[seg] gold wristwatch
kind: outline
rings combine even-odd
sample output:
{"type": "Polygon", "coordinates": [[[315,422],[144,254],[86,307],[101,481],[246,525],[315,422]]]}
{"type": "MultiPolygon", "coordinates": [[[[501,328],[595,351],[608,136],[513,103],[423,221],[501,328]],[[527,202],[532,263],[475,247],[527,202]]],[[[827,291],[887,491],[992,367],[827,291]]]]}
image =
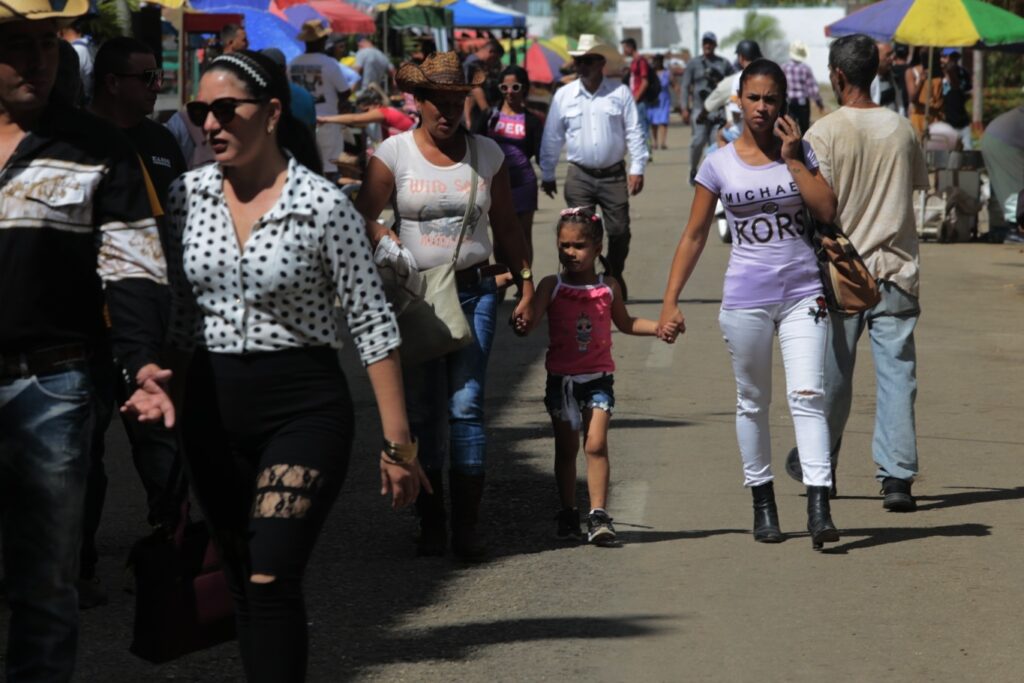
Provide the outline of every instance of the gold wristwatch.
{"type": "Polygon", "coordinates": [[[390,464],[408,465],[412,463],[417,459],[418,453],[418,444],[414,438],[411,443],[405,444],[400,444],[384,439],[382,448],[384,460],[390,464]]]}
{"type": "Polygon", "coordinates": [[[533,276],[532,272],[530,268],[523,268],[519,273],[519,277],[521,281],[533,281],[533,276]]]}

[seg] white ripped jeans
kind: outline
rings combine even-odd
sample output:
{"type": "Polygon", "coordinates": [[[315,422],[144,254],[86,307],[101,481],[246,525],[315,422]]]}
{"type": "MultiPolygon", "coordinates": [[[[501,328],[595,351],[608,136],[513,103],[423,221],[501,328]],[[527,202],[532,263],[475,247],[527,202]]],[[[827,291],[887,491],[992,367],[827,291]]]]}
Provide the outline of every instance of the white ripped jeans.
{"type": "Polygon", "coordinates": [[[814,315],[819,310],[814,296],[756,308],[720,310],[719,323],[731,356],[737,387],[736,432],[744,470],[744,485],[750,487],[772,482],[769,418],[772,388],[772,358],[773,336],[778,334],[786,377],[788,402],[793,422],[803,475],[803,483],[808,486],[831,486],[830,443],[824,396],[824,362],[829,326],[828,316],[814,315]]]}

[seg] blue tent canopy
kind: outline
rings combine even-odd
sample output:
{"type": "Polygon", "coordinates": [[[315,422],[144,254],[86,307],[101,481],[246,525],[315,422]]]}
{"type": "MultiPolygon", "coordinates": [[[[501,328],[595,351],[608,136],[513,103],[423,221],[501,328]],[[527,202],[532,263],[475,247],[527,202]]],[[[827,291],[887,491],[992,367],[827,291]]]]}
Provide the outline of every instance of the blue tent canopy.
{"type": "Polygon", "coordinates": [[[518,12],[491,2],[487,0],[456,0],[452,3],[445,6],[453,12],[455,27],[488,29],[495,28],[526,28],[526,16],[518,12]]]}

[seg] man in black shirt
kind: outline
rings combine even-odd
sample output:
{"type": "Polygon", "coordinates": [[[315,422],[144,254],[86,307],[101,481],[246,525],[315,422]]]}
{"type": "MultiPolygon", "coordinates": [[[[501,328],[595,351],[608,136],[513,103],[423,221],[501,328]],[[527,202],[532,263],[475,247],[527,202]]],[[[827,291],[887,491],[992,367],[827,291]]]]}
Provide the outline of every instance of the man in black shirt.
{"type": "MultiPolygon", "coordinates": [[[[161,231],[161,241],[166,247],[166,237],[162,228],[162,210],[170,183],[188,169],[174,136],[165,128],[150,119],[162,82],[162,72],[149,46],[131,37],[115,37],[105,42],[96,55],[94,70],[95,86],[89,110],[118,128],[128,137],[145,166],[154,196],[150,197],[161,231]]],[[[84,515],[78,602],[84,608],[106,603],[106,595],[94,574],[98,557],[95,542],[104,503],[107,481],[103,463],[105,435],[115,405],[126,401],[135,381],[125,371],[126,363],[108,353],[97,353],[93,379],[98,397],[84,515]]],[[[132,449],[134,463],[147,493],[150,524],[168,533],[173,532],[187,490],[177,458],[177,443],[173,434],[160,424],[140,423],[131,416],[123,415],[125,427],[132,449]]],[[[167,286],[148,281],[140,290],[139,308],[152,313],[151,325],[165,335],[170,313],[170,293],[167,286]]]]}
{"type": "Polygon", "coordinates": [[[156,364],[159,331],[151,328],[137,306],[139,288],[148,282],[166,283],[166,264],[135,154],[115,130],[84,113],[48,103],[58,64],[57,19],[85,14],[88,0],[0,0],[0,524],[10,617],[6,662],[7,681],[67,681],[73,676],[79,612],[75,587],[93,405],[87,360],[103,334],[103,304],[105,298],[114,336],[131,364],[129,368],[145,392],[160,404],[151,412],[173,425],[173,408],[158,381],[169,375],[156,364]]]}

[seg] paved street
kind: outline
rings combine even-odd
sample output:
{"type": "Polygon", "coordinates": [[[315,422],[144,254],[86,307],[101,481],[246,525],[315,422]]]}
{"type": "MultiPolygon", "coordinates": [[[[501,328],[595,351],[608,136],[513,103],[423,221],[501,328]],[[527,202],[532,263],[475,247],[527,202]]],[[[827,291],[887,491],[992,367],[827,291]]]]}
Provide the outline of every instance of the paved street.
{"type": "MultiPolygon", "coordinates": [[[[920,511],[903,515],[883,511],[870,455],[875,391],[868,342],[862,340],[853,413],[844,442],[833,514],[843,539],[822,553],[811,551],[801,486],[782,473],[782,462],[793,441],[778,353],[772,423],[780,512],[786,543],[765,546],[752,541],[750,495],[743,487],[733,419],[736,388],[716,320],[728,249],[713,237],[682,302],[689,330],[675,345],[615,334],[617,408],[610,436],[613,487],[609,507],[623,542],[621,549],[563,545],[553,539],[557,500],[551,467],[554,446],[543,402],[545,331],[520,341],[501,323],[487,388],[491,445],[484,518],[496,558],[482,567],[412,557],[416,520],[411,512],[393,513],[375,492],[377,420],[367,380],[349,350],[344,353],[361,425],[349,478],[314,557],[306,585],[311,626],[311,681],[1022,681],[1024,529],[1024,358],[1024,250],[1018,245],[963,244],[922,246],[922,317],[918,332],[919,375],[918,424],[922,474],[915,488],[920,511]]],[[[108,457],[111,485],[99,542],[101,577],[111,593],[111,605],[84,612],[78,670],[81,681],[234,681],[242,679],[233,643],[159,667],[128,654],[134,598],[120,590],[123,562],[133,541],[146,532],[143,499],[120,426],[114,427],[108,457]]],[[[671,255],[690,208],[684,128],[671,129],[669,152],[658,152],[633,211],[634,236],[627,271],[633,314],[656,317],[671,255]]],[[[553,225],[561,203],[543,197],[535,228],[537,276],[555,272],[553,225]]]]}

